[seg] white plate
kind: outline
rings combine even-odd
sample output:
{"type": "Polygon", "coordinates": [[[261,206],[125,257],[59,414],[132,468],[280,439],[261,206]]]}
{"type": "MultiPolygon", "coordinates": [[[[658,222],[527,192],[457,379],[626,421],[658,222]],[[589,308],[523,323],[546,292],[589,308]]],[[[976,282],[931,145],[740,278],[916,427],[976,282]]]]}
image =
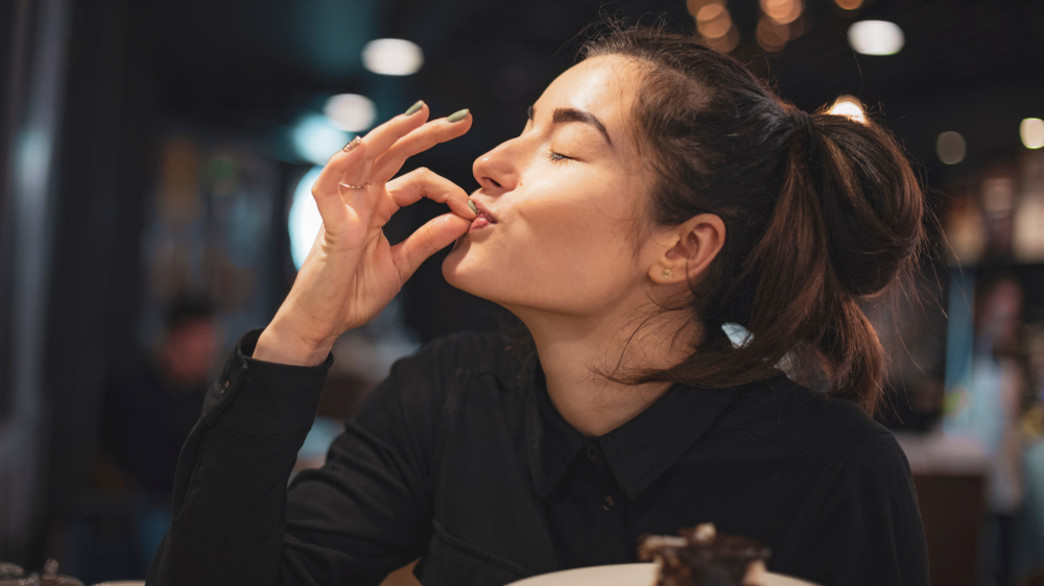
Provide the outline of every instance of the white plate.
{"type": "MultiPolygon", "coordinates": [[[[633,563],[627,564],[607,565],[573,569],[535,576],[511,583],[506,586],[653,586],[656,578],[656,563],[633,563]]],[[[766,574],[765,586],[815,586],[810,583],[770,572],[766,574]]]]}

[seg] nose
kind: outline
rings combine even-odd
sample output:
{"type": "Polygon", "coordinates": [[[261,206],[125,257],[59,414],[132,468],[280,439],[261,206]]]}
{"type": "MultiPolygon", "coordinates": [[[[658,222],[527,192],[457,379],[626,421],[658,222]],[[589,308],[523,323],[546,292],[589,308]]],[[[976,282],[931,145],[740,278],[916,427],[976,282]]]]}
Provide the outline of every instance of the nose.
{"type": "Polygon", "coordinates": [[[474,176],[484,190],[497,195],[511,191],[516,188],[519,182],[518,159],[515,147],[516,138],[504,142],[478,158],[473,165],[473,172],[474,176]]]}

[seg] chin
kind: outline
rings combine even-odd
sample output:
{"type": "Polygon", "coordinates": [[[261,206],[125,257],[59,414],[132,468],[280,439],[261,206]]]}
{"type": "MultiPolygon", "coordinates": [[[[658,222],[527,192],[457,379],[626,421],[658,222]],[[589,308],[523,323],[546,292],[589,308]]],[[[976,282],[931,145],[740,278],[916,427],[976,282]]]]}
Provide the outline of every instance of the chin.
{"type": "Polygon", "coordinates": [[[503,297],[506,292],[503,288],[505,276],[502,271],[494,271],[490,269],[491,265],[473,250],[469,252],[468,243],[459,241],[452,251],[442,260],[442,273],[445,280],[448,284],[468,294],[502,305],[503,297]]]}
{"type": "Polygon", "coordinates": [[[466,292],[474,294],[467,286],[467,280],[466,254],[469,247],[468,243],[462,239],[457,242],[452,250],[444,259],[442,263],[442,273],[444,278],[450,285],[466,292]]]}

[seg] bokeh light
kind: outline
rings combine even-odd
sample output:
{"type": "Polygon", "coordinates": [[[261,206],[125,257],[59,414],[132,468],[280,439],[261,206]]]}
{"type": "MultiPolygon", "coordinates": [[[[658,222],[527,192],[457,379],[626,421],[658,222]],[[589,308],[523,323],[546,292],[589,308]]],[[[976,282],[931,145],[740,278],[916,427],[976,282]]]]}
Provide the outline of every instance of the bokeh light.
{"type": "Polygon", "coordinates": [[[849,11],[853,11],[859,9],[863,4],[863,0],[835,0],[835,4],[841,9],[849,11]]]}
{"type": "Polygon", "coordinates": [[[959,133],[955,131],[946,131],[939,134],[936,141],[936,148],[937,154],[941,162],[948,165],[955,165],[961,162],[965,159],[967,151],[967,146],[964,137],[959,133]]]}
{"type": "Polygon", "coordinates": [[[394,76],[402,76],[414,74],[421,68],[424,62],[423,50],[417,44],[403,39],[385,38],[371,41],[367,43],[362,52],[364,66],[369,70],[378,74],[394,76]]]}
{"type": "Polygon", "coordinates": [[[698,30],[706,39],[719,39],[725,37],[732,25],[731,17],[729,13],[722,4],[716,3],[712,3],[704,6],[699,10],[696,16],[698,30]]]}
{"type": "Polygon", "coordinates": [[[854,23],[848,30],[847,36],[850,44],[854,50],[862,54],[879,56],[894,55],[902,49],[905,43],[905,36],[900,27],[894,23],[881,20],[867,20],[854,23]]]}
{"type": "Polygon", "coordinates": [[[345,145],[351,137],[350,134],[333,126],[329,119],[325,116],[317,113],[308,113],[301,118],[291,131],[291,142],[299,157],[314,164],[324,164],[332,154],[345,145]]]}
{"type": "Polygon", "coordinates": [[[838,97],[832,105],[828,108],[827,113],[833,115],[844,116],[856,122],[865,124],[867,119],[864,105],[861,100],[854,96],[845,94],[838,97]]]}
{"type": "Polygon", "coordinates": [[[790,37],[789,29],[789,25],[780,23],[766,16],[762,16],[759,20],[756,30],[755,35],[758,44],[763,49],[770,52],[775,52],[783,49],[790,37]]]}
{"type": "Polygon", "coordinates": [[[356,94],[338,94],[328,99],[324,107],[324,113],[336,127],[342,130],[352,132],[362,132],[373,126],[377,116],[377,108],[373,101],[364,96],[356,94]]]}
{"type": "Polygon", "coordinates": [[[1029,149],[1039,149],[1044,147],[1044,119],[1033,117],[1023,119],[1020,124],[1020,135],[1023,145],[1029,149]]]}
{"type": "Polygon", "coordinates": [[[776,22],[783,24],[788,24],[796,20],[801,14],[803,10],[803,4],[802,0],[760,0],[760,5],[765,15],[776,22]]]}
{"type": "Polygon", "coordinates": [[[322,170],[322,166],[316,166],[307,172],[300,180],[294,192],[288,216],[288,227],[292,259],[298,270],[307,256],[317,235],[322,222],[317,206],[311,192],[311,188],[322,170]]]}

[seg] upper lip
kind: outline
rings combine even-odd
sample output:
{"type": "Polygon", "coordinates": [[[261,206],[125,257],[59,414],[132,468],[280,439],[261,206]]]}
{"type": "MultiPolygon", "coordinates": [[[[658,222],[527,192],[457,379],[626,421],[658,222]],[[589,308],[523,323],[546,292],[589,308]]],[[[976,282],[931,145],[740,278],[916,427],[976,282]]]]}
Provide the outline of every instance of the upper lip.
{"type": "Polygon", "coordinates": [[[496,223],[497,221],[496,217],[489,211],[487,207],[480,202],[472,199],[476,206],[477,210],[477,217],[484,217],[488,222],[492,223],[496,223]]]}

